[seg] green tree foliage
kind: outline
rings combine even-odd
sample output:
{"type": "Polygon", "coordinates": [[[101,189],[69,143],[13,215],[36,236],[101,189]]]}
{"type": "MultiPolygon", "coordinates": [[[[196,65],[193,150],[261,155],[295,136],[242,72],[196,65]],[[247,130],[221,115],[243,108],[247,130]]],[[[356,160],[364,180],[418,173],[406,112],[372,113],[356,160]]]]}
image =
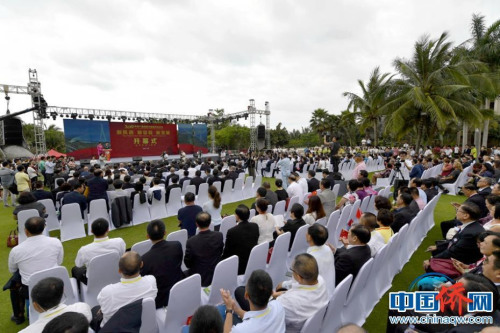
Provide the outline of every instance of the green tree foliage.
{"type": "Polygon", "coordinates": [[[394,65],[400,77],[395,82],[395,98],[385,106],[390,111],[386,131],[393,131],[399,138],[413,130],[417,133],[415,146],[418,152],[425,132],[424,128],[437,128],[439,132],[445,130],[449,121],[457,122],[461,120],[471,123],[479,123],[483,118],[478,106],[478,101],[474,93],[474,88],[468,75],[484,71],[484,67],[480,63],[453,59],[451,54],[452,48],[447,33],[443,33],[438,39],[432,40],[426,35],[416,42],[412,58],[408,60],[398,58],[394,61],[394,65]]]}
{"type": "Polygon", "coordinates": [[[275,129],[270,129],[271,146],[276,147],[284,147],[288,145],[290,139],[290,135],[286,128],[287,127],[282,127],[282,122],[278,123],[278,124],[275,129]]]}
{"type": "Polygon", "coordinates": [[[349,99],[348,110],[355,112],[358,118],[360,127],[360,131],[365,131],[369,128],[373,128],[373,133],[374,145],[378,145],[379,131],[379,125],[383,115],[383,107],[388,101],[392,85],[391,84],[391,80],[392,76],[388,73],[381,74],[378,66],[371,73],[367,85],[362,80],[358,80],[358,84],[362,91],[361,95],[350,92],[344,92],[343,95],[349,99]]]}
{"type": "Polygon", "coordinates": [[[234,124],[225,127],[215,132],[216,142],[216,146],[220,148],[234,150],[248,149],[250,146],[250,128],[242,126],[238,124],[234,124]]]}
{"type": "MultiPolygon", "coordinates": [[[[45,131],[45,137],[47,150],[54,149],[60,152],[66,152],[64,132],[59,128],[55,125],[50,125],[45,131]]],[[[35,151],[35,147],[34,124],[24,124],[22,125],[23,129],[23,135],[29,149],[33,152],[35,151]]]]}

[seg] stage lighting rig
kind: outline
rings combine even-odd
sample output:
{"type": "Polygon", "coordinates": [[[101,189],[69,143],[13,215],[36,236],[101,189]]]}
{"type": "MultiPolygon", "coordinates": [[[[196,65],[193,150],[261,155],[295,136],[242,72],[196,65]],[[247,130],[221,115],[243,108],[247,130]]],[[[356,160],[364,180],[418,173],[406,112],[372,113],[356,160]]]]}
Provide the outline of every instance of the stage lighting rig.
{"type": "Polygon", "coordinates": [[[122,116],[120,117],[123,122],[124,122],[128,119],[127,118],[126,116],[122,116]]]}
{"type": "Polygon", "coordinates": [[[76,119],[77,118],[77,114],[76,113],[72,113],[71,116],[72,119],[76,119]]]}
{"type": "Polygon", "coordinates": [[[94,115],[90,114],[88,117],[88,119],[92,121],[93,119],[94,121],[94,115]]]}

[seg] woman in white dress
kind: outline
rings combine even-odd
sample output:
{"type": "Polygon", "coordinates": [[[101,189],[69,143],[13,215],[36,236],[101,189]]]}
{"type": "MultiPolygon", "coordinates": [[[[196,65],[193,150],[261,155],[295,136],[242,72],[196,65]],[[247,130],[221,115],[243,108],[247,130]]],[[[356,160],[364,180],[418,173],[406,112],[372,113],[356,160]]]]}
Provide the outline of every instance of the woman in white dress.
{"type": "Polygon", "coordinates": [[[269,243],[269,242],[273,241],[273,233],[275,229],[275,221],[274,217],[271,213],[267,213],[268,206],[269,204],[268,200],[263,198],[259,198],[256,202],[256,210],[258,214],[249,221],[255,223],[259,226],[259,234],[258,245],[265,242],[269,243]]]}
{"type": "Polygon", "coordinates": [[[203,211],[209,213],[211,216],[211,222],[214,226],[214,230],[217,231],[220,229],[220,225],[222,221],[221,211],[222,207],[221,200],[221,196],[216,187],[212,185],[208,188],[209,200],[203,204],[203,211]]]}

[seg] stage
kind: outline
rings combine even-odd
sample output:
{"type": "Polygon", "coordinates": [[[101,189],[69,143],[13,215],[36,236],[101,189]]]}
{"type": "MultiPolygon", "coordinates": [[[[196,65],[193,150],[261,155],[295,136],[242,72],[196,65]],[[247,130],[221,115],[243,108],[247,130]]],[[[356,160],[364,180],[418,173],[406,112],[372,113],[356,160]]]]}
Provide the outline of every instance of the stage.
{"type": "MultiPolygon", "coordinates": [[[[133,158],[131,157],[119,157],[115,158],[111,158],[110,161],[106,161],[106,164],[123,163],[129,163],[133,162],[133,158]]],[[[142,156],[142,161],[157,161],[162,160],[161,156],[142,156]]],[[[215,160],[219,159],[218,158],[218,154],[212,154],[208,153],[210,154],[202,154],[201,160],[202,159],[203,160],[210,157],[215,160]]],[[[169,155],[168,157],[168,161],[176,160],[180,160],[180,155],[178,154],[176,155],[169,155]]],[[[193,154],[186,154],[186,158],[190,159],[194,159],[193,154]]],[[[75,163],[80,164],[80,160],[75,163]]]]}

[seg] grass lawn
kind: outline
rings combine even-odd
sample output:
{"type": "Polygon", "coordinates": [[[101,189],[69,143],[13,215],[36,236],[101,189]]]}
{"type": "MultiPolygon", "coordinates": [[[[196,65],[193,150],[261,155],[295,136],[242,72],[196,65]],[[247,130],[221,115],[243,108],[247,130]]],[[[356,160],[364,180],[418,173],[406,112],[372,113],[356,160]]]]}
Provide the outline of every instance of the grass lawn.
{"type": "MultiPolygon", "coordinates": [[[[440,234],[439,227],[435,227],[431,230],[421,246],[413,256],[402,272],[394,278],[392,291],[406,290],[409,284],[414,278],[423,273],[421,262],[430,256],[424,252],[425,248],[439,238],[440,234]]],[[[12,215],[13,207],[5,208],[0,204],[0,235],[4,244],[0,249],[0,261],[4,267],[0,271],[0,281],[2,285],[7,282],[11,275],[8,271],[7,265],[10,249],[6,247],[5,242],[10,231],[17,227],[12,215]]],[[[11,309],[9,291],[0,293],[0,332],[17,332],[28,324],[16,325],[10,321],[11,309]]],[[[365,328],[370,332],[384,332],[387,314],[388,304],[387,293],[366,321],[365,328]]],[[[146,239],[146,223],[138,226],[111,231],[109,237],[123,237],[128,249],[135,243],[146,239]]],[[[93,237],[89,236],[85,238],[64,242],[64,258],[63,265],[70,271],[74,264],[74,260],[80,247],[93,241],[93,237]]],[[[454,212],[449,203],[453,201],[463,201],[464,197],[443,196],[435,209],[435,220],[440,221],[451,218],[454,212]]],[[[233,214],[237,205],[243,203],[250,206],[254,199],[249,199],[244,201],[223,205],[222,213],[227,214],[233,214]]],[[[165,220],[168,233],[178,230],[176,217],[170,217],[165,220]]],[[[53,231],[50,236],[58,236],[60,231],[53,231]]],[[[274,179],[263,179],[269,181],[274,187],[274,179]]]]}

